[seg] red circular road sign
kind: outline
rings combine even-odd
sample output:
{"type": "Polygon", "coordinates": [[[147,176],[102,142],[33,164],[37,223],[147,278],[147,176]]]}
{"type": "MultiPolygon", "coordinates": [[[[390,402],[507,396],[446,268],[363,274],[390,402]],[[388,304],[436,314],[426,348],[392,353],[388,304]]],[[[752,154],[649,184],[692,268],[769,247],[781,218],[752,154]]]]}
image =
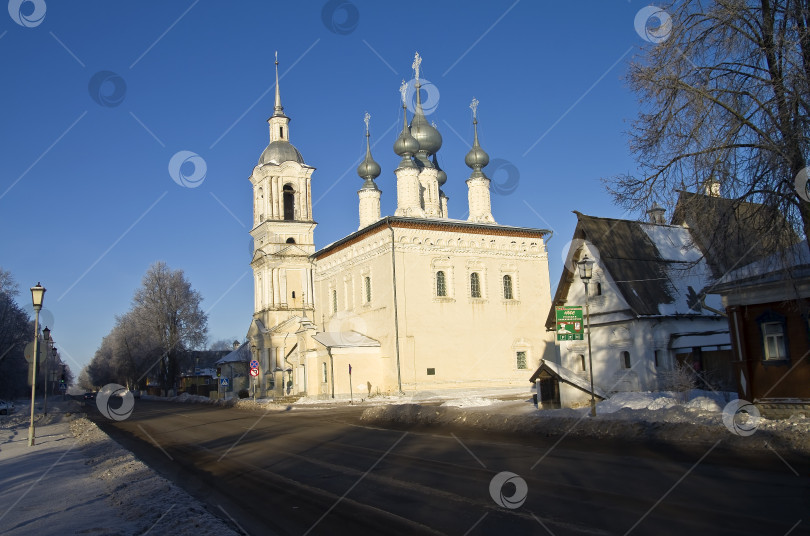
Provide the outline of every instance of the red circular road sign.
{"type": "Polygon", "coordinates": [[[251,368],[250,371],[250,375],[255,377],[259,375],[259,370],[256,368],[251,368]]]}

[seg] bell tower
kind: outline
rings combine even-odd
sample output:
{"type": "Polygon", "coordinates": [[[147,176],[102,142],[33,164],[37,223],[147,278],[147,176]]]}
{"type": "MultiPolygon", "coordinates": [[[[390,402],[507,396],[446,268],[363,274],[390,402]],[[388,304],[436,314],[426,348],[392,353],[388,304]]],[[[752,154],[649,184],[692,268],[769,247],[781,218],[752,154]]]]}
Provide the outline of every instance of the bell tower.
{"type": "Polygon", "coordinates": [[[313,267],[309,256],[315,252],[314,237],[315,222],[312,217],[311,178],[315,168],[306,165],[301,154],[289,141],[289,128],[290,118],[285,115],[280,96],[278,69],[278,61],[276,56],[275,67],[276,83],[274,113],[268,120],[270,139],[250,177],[253,188],[253,227],[250,232],[253,239],[253,254],[251,264],[254,275],[254,319],[259,320],[268,330],[292,317],[314,313],[312,278],[313,267]]]}

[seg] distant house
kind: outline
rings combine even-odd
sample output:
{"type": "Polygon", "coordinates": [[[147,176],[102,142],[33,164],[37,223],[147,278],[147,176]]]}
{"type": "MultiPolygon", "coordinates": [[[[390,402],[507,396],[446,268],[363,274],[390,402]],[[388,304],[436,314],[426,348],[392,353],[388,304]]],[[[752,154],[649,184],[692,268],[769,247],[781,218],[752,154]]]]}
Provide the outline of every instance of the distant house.
{"type": "Polygon", "coordinates": [[[806,240],[773,255],[730,272],[724,276],[709,291],[719,294],[727,311],[734,357],[734,374],[740,398],[755,402],[763,413],[777,416],[797,410],[810,411],[810,303],[810,257],[806,240]]]}
{"type": "Polygon", "coordinates": [[[216,376],[216,361],[229,353],[229,350],[204,350],[200,351],[186,351],[181,358],[182,370],[180,377],[180,392],[186,392],[192,394],[196,394],[207,396],[210,391],[217,389],[216,376]]]}

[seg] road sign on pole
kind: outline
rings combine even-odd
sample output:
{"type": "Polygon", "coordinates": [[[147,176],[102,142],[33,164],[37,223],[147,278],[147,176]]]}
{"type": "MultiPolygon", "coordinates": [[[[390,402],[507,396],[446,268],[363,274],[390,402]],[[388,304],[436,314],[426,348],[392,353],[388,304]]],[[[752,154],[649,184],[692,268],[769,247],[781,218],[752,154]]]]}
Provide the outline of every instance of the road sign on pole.
{"type": "Polygon", "coordinates": [[[220,381],[220,386],[227,388],[229,385],[229,378],[221,378],[220,381]]]}
{"type": "Polygon", "coordinates": [[[583,340],[584,338],[582,306],[555,306],[556,316],[556,323],[557,341],[583,340]]]}
{"type": "Polygon", "coordinates": [[[259,369],[257,368],[251,368],[250,371],[250,376],[251,376],[255,377],[259,375],[259,369]]]}
{"type": "Polygon", "coordinates": [[[258,360],[254,360],[256,359],[250,361],[250,369],[259,368],[259,364],[258,360]]]}

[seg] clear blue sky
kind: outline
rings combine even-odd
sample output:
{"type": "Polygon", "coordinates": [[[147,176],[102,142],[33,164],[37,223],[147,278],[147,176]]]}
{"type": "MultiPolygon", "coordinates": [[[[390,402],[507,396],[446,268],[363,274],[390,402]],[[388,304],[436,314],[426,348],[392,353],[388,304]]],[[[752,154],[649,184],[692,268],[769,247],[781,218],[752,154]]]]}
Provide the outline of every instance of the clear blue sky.
{"type": "Polygon", "coordinates": [[[273,52],[279,50],[282,102],[291,121],[291,141],[316,170],[312,182],[317,248],[357,230],[357,164],[364,154],[363,113],[370,112],[374,156],[381,166],[382,213],[392,215],[396,202],[393,170],[400,159],[391,151],[400,127],[399,84],[413,77],[411,64],[415,50],[423,56],[422,75],[439,89],[436,109],[428,118],[436,122],[445,140],[438,157],[449,178],[444,189],[450,199],[450,217],[466,218],[466,156],[472,137],[470,100],[479,99],[480,140],[490,157],[512,164],[489,173],[495,190],[518,178],[513,192],[492,192],[493,215],[499,223],[551,229],[556,233],[548,245],[553,288],[561,275],[563,251],[577,222],[572,210],[607,217],[622,217],[602,187],[600,178],[636,170],[625,136],[639,104],[624,82],[628,61],[648,44],[634,30],[634,16],[646,3],[622,1],[383,2],[368,0],[337,2],[99,1],[67,2],[41,1],[46,13],[40,21],[31,1],[21,4],[30,28],[0,12],[0,46],[2,121],[0,129],[0,266],[11,271],[23,290],[19,301],[30,309],[29,287],[40,281],[46,287],[45,316],[57,345],[76,372],[88,362],[117,315],[126,312],[144,273],[157,259],[185,272],[209,313],[209,340],[244,336],[251,320],[253,284],[250,272],[251,172],[268,140],[267,119],[273,108],[273,52]],[[168,172],[169,160],[179,151],[193,151],[206,162],[206,176],[194,189],[177,185],[168,172]]]}

